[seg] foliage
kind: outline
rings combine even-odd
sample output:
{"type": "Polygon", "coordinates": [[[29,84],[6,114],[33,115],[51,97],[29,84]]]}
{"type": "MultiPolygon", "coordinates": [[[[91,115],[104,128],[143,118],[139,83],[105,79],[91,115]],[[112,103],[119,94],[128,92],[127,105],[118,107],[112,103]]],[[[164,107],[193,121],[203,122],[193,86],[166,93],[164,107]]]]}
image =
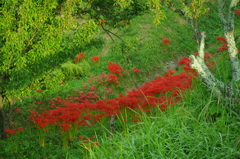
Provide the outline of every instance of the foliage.
{"type": "Polygon", "coordinates": [[[82,60],[82,61],[76,64],[73,63],[69,61],[67,62],[62,64],[61,67],[62,73],[64,74],[65,78],[65,80],[72,80],[74,78],[80,78],[85,76],[89,76],[90,74],[90,67],[89,63],[84,60],[82,60]]]}
{"type": "Polygon", "coordinates": [[[205,3],[209,1],[205,0],[192,0],[188,3],[187,4],[182,1],[184,0],[181,0],[181,3],[184,9],[186,16],[190,18],[196,19],[207,13],[209,10],[210,9],[206,7],[205,3]]]}

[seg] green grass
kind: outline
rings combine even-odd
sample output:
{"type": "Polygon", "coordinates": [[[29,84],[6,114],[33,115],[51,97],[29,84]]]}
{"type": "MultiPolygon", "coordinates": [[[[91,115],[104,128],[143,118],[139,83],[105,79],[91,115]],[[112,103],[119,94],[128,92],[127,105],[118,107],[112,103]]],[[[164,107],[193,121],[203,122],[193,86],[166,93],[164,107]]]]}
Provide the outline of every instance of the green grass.
{"type": "Polygon", "coordinates": [[[200,84],[190,90],[184,95],[183,102],[176,105],[165,112],[157,110],[152,114],[143,114],[142,118],[142,122],[136,124],[128,125],[124,124],[124,130],[113,134],[113,139],[110,139],[108,132],[105,136],[97,136],[100,145],[89,150],[89,155],[87,158],[95,159],[99,158],[108,159],[112,158],[129,159],[137,159],[144,158],[148,159],[157,158],[177,158],[211,158],[215,159],[222,158],[234,159],[239,157],[240,153],[240,148],[238,144],[239,136],[240,132],[238,128],[239,124],[237,117],[228,112],[227,106],[212,98],[210,93],[207,91],[205,86],[200,84]],[[213,108],[218,110],[212,110],[213,108]]]}

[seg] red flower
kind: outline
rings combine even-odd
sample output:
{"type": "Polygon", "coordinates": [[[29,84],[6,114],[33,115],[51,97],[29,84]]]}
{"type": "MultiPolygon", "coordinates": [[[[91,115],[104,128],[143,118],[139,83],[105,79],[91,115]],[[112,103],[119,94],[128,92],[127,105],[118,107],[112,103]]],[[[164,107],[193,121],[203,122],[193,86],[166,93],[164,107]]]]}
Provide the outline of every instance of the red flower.
{"type": "Polygon", "coordinates": [[[5,133],[6,132],[10,134],[14,134],[15,132],[15,130],[9,129],[5,129],[5,133]]]}
{"type": "Polygon", "coordinates": [[[207,67],[214,67],[216,65],[214,61],[210,61],[206,63],[207,67]]]}
{"type": "Polygon", "coordinates": [[[98,22],[97,25],[101,25],[106,22],[105,21],[104,19],[102,20],[100,21],[102,22],[98,22]]]}
{"type": "MultiPolygon", "coordinates": [[[[204,59],[212,57],[212,54],[211,54],[207,52],[205,53],[204,54],[204,59]]],[[[194,54],[197,56],[200,54],[197,52],[194,54]]]]}
{"type": "Polygon", "coordinates": [[[19,132],[20,131],[23,131],[23,128],[22,127],[18,127],[19,132]]]}
{"type": "Polygon", "coordinates": [[[20,114],[21,110],[22,109],[18,108],[14,110],[16,111],[14,112],[19,112],[20,114]]]}
{"type": "Polygon", "coordinates": [[[170,40],[164,36],[162,38],[164,39],[159,42],[164,42],[165,45],[168,45],[170,42],[170,40]]]}
{"type": "Polygon", "coordinates": [[[42,90],[41,89],[37,89],[36,92],[41,92],[42,90]]]}
{"type": "Polygon", "coordinates": [[[122,67],[121,66],[120,67],[118,63],[109,62],[107,67],[110,72],[113,73],[114,73],[121,76],[122,75],[123,75],[122,71],[122,67]]]}
{"type": "Polygon", "coordinates": [[[226,38],[224,37],[217,37],[216,40],[221,41],[226,41],[226,38]]]}
{"type": "Polygon", "coordinates": [[[79,136],[78,139],[82,139],[81,140],[85,138],[84,136],[79,136]]]}
{"type": "Polygon", "coordinates": [[[133,68],[133,72],[138,73],[141,71],[141,70],[137,68],[133,68]]]}
{"type": "Polygon", "coordinates": [[[93,144],[97,146],[98,145],[100,144],[97,142],[93,142],[93,144]]]}
{"type": "Polygon", "coordinates": [[[123,23],[127,23],[127,21],[125,20],[120,21],[123,23]]]}
{"type": "Polygon", "coordinates": [[[239,17],[240,15],[240,9],[237,9],[236,12],[238,15],[239,17]]]}
{"type": "Polygon", "coordinates": [[[221,51],[226,50],[228,49],[227,45],[229,44],[225,43],[227,44],[223,44],[221,47],[217,48],[217,51],[221,51]]]}
{"type": "Polygon", "coordinates": [[[75,64],[76,63],[80,62],[78,61],[84,58],[85,56],[85,54],[84,53],[81,53],[77,54],[77,56],[74,60],[75,64]]]}
{"type": "Polygon", "coordinates": [[[92,57],[91,58],[93,63],[98,63],[99,62],[101,57],[99,56],[94,56],[92,57]]]}
{"type": "Polygon", "coordinates": [[[62,82],[61,81],[61,85],[64,85],[66,83],[62,82]]]}
{"type": "Polygon", "coordinates": [[[184,64],[188,66],[190,66],[190,64],[191,62],[189,58],[185,57],[181,59],[177,64],[179,65],[184,64]]]}
{"type": "Polygon", "coordinates": [[[79,53],[77,56],[78,59],[81,59],[85,57],[85,54],[83,53],[79,53]]]}
{"type": "Polygon", "coordinates": [[[116,75],[115,74],[111,74],[109,75],[108,76],[107,81],[109,81],[111,83],[116,83],[117,84],[118,83],[118,79],[116,75]]]}

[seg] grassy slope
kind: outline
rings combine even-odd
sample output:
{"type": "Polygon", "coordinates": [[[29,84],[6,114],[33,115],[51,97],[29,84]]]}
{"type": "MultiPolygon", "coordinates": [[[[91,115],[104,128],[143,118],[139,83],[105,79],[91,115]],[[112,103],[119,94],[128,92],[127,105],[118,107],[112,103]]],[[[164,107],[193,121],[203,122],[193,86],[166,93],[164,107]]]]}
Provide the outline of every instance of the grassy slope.
{"type": "MultiPolygon", "coordinates": [[[[115,134],[113,141],[109,142],[109,134],[96,136],[101,145],[95,149],[91,149],[90,152],[85,154],[86,158],[133,158],[160,158],[180,158],[223,158],[226,156],[233,158],[239,155],[239,145],[237,148],[236,139],[240,133],[236,125],[226,121],[232,116],[226,115],[225,105],[219,104],[219,101],[213,100],[204,85],[198,83],[198,87],[188,92],[185,96],[182,103],[178,105],[167,113],[158,112],[156,116],[144,116],[144,124],[141,123],[127,126],[123,129],[124,135],[120,132],[115,134]],[[206,122],[206,118],[209,117],[209,113],[216,105],[220,109],[213,114],[220,118],[213,117],[206,122]],[[213,119],[218,121],[213,124],[213,119]],[[109,144],[114,145],[109,148],[109,144]]],[[[120,46],[121,42],[115,36],[113,43],[110,38],[103,33],[104,41],[103,47],[101,37],[79,52],[84,52],[88,57],[102,55],[101,65],[97,67],[92,67],[92,73],[99,74],[106,70],[106,64],[109,62],[119,62],[126,69],[131,69],[136,67],[142,70],[141,75],[137,78],[137,82],[142,82],[148,79],[152,79],[166,71],[165,66],[167,61],[174,60],[187,55],[197,52],[197,46],[192,39],[193,32],[191,27],[187,21],[182,17],[170,10],[166,9],[167,18],[158,27],[152,24],[153,20],[152,15],[148,14],[137,17],[130,22],[124,27],[114,31],[118,35],[125,40],[124,57],[128,57],[129,61],[126,63],[122,55],[120,46]],[[162,36],[166,36],[171,42],[168,47],[161,44],[162,36]]],[[[21,143],[19,155],[24,155],[20,152],[25,152],[27,147],[28,155],[33,157],[35,152],[39,153],[46,158],[61,158],[64,156],[67,158],[78,158],[83,155],[79,149],[78,143],[74,143],[69,149],[61,150],[61,145],[55,145],[46,149],[38,147],[37,141],[33,141],[34,134],[30,133],[18,138],[21,143]],[[28,139],[31,135],[31,142],[23,142],[22,139],[28,139]],[[29,148],[29,144],[36,148],[29,148]]],[[[207,41],[207,51],[215,54],[219,54],[215,49],[221,45],[214,40],[218,36],[224,36],[216,13],[212,11],[217,8],[212,5],[212,9],[208,15],[200,19],[202,25],[200,26],[201,30],[206,31],[209,38],[207,41]]],[[[87,79],[75,80],[66,82],[66,86],[61,87],[57,92],[51,92],[46,98],[51,98],[58,95],[64,95],[66,90],[74,90],[81,87],[81,82],[87,79]]],[[[29,99],[21,104],[23,106],[36,99],[29,99]]],[[[57,139],[49,139],[49,142],[55,144],[57,139]]],[[[236,27],[236,34],[239,35],[239,28],[236,27]]],[[[127,87],[133,87],[132,83],[127,87]]],[[[239,27],[239,19],[237,24],[239,27]]]]}
{"type": "MultiPolygon", "coordinates": [[[[90,149],[88,158],[121,158],[125,159],[140,158],[214,158],[238,158],[240,155],[240,150],[237,144],[240,132],[238,128],[237,119],[227,110],[225,105],[218,100],[213,99],[205,86],[198,81],[196,81],[197,86],[190,90],[184,95],[183,102],[171,109],[166,113],[157,112],[158,114],[143,116],[143,123],[135,124],[125,127],[123,132],[116,132],[113,137],[112,141],[107,134],[105,137],[99,136],[98,141],[102,144],[95,149],[90,149]]],[[[168,19],[162,23],[162,25],[158,27],[143,23],[146,20],[150,20],[149,15],[146,15],[136,20],[140,23],[140,29],[137,29],[140,34],[132,34],[140,38],[144,37],[144,43],[154,45],[148,49],[140,49],[139,54],[146,58],[146,53],[154,58],[150,63],[156,66],[158,62],[164,65],[164,61],[173,59],[183,55],[188,55],[197,52],[196,46],[193,42],[191,29],[186,21],[171,11],[167,11],[168,19]],[[164,51],[165,48],[158,44],[162,36],[167,36],[171,41],[171,46],[169,46],[168,51],[164,51]],[[173,52],[177,52],[177,56],[174,56],[173,52]]],[[[228,74],[230,70],[228,62],[224,62],[227,58],[227,53],[222,53],[224,57],[218,57],[220,53],[215,50],[223,43],[216,42],[215,38],[219,36],[223,36],[223,30],[216,12],[211,10],[208,15],[200,19],[201,23],[200,30],[206,31],[209,38],[206,41],[206,50],[214,55],[218,64],[216,71],[218,77],[223,81],[227,82],[229,76],[228,74]]],[[[239,28],[236,26],[235,35],[239,35],[239,28]]],[[[236,25],[239,26],[239,21],[236,16],[236,25]]],[[[216,11],[216,7],[209,5],[216,11]]],[[[139,23],[134,23],[136,28],[139,23]]],[[[151,68],[145,67],[148,69],[152,71],[151,68]]],[[[134,30],[131,32],[138,32],[134,30]]]]}

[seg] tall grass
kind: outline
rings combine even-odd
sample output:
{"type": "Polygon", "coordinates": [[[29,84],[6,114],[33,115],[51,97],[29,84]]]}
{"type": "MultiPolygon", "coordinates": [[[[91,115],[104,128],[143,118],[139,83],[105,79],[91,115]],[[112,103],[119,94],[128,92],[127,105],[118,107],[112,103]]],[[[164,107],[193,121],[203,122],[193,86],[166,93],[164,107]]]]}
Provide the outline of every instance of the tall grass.
{"type": "Polygon", "coordinates": [[[117,132],[113,134],[113,139],[109,139],[109,134],[105,134],[105,136],[97,136],[99,145],[90,149],[88,158],[95,159],[101,158],[106,159],[114,158],[125,159],[138,159],[142,158],[151,159],[163,159],[168,158],[172,159],[185,158],[203,158],[220,159],[218,158],[234,159],[240,157],[240,147],[238,144],[239,136],[240,132],[238,128],[239,124],[237,122],[238,118],[230,113],[226,105],[212,98],[211,94],[207,92],[205,86],[198,84],[195,89],[190,90],[184,95],[183,102],[176,105],[165,112],[158,110],[151,115],[143,113],[142,116],[142,122],[130,125],[124,124],[124,131],[117,132]],[[212,113],[210,109],[214,108],[220,111],[212,113]]]}

